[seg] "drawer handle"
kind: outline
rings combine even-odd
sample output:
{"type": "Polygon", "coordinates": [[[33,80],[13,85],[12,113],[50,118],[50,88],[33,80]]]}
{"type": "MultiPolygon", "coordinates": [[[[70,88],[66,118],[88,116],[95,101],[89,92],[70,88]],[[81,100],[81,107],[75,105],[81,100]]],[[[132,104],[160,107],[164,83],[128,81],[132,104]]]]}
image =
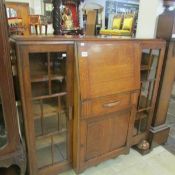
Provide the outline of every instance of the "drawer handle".
{"type": "Polygon", "coordinates": [[[103,107],[107,107],[108,108],[116,106],[120,104],[120,101],[114,101],[116,102],[106,103],[108,104],[103,104],[103,107]]]}

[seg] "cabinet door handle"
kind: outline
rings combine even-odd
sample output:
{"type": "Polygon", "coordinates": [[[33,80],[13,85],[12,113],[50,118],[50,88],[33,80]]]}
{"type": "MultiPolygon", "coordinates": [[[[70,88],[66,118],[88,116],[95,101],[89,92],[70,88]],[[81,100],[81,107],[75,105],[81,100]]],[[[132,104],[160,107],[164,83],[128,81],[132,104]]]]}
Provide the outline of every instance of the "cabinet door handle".
{"type": "Polygon", "coordinates": [[[120,104],[120,101],[115,101],[113,102],[108,103],[104,104],[103,103],[103,107],[111,108],[112,107],[116,106],[120,104]]]}

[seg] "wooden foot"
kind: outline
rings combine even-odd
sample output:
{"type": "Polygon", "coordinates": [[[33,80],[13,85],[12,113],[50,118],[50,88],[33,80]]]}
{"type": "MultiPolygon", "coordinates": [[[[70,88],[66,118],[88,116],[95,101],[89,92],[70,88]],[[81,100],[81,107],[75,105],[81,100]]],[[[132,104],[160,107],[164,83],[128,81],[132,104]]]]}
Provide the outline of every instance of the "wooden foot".
{"type": "Polygon", "coordinates": [[[134,147],[137,151],[143,155],[147,154],[151,151],[150,147],[150,143],[146,140],[142,140],[141,142],[134,147]]]}

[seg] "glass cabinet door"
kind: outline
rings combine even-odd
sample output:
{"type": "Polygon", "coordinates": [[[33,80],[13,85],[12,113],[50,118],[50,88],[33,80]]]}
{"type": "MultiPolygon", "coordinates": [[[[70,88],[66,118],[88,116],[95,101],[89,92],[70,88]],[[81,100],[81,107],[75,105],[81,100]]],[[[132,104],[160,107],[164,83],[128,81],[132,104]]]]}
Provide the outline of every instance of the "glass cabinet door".
{"type": "Polygon", "coordinates": [[[0,149],[4,148],[7,144],[8,140],[7,139],[7,132],[6,125],[4,117],[3,107],[2,100],[1,87],[0,89],[0,149]]]}
{"type": "Polygon", "coordinates": [[[158,68],[161,57],[161,49],[154,49],[148,48],[142,50],[141,65],[140,70],[141,68],[141,85],[139,99],[137,109],[136,121],[135,122],[134,135],[137,135],[145,132],[149,126],[149,121],[151,118],[152,113],[154,105],[155,99],[153,96],[156,92],[157,94],[157,90],[155,90],[155,85],[158,81],[157,78],[158,78],[157,74],[158,72],[158,68]]]}
{"type": "Polygon", "coordinates": [[[68,131],[67,122],[68,120],[69,108],[67,90],[67,54],[66,52],[46,52],[42,53],[29,53],[30,76],[31,82],[32,106],[32,113],[34,124],[36,149],[37,165],[39,169],[48,166],[63,162],[68,160],[68,143],[67,139],[68,131]]]}

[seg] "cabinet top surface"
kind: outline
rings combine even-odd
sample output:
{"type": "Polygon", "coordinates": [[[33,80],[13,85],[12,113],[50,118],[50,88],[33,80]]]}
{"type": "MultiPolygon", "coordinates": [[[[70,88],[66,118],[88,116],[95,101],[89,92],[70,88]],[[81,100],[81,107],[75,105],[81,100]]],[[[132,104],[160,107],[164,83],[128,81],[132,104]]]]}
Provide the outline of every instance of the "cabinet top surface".
{"type": "Polygon", "coordinates": [[[81,41],[150,41],[165,42],[164,40],[160,39],[150,39],[134,38],[118,36],[119,37],[107,36],[75,36],[67,35],[69,36],[55,35],[32,35],[28,36],[11,36],[11,39],[15,41],[16,42],[61,42],[59,41],[64,42],[62,41],[68,42],[81,41]]]}

